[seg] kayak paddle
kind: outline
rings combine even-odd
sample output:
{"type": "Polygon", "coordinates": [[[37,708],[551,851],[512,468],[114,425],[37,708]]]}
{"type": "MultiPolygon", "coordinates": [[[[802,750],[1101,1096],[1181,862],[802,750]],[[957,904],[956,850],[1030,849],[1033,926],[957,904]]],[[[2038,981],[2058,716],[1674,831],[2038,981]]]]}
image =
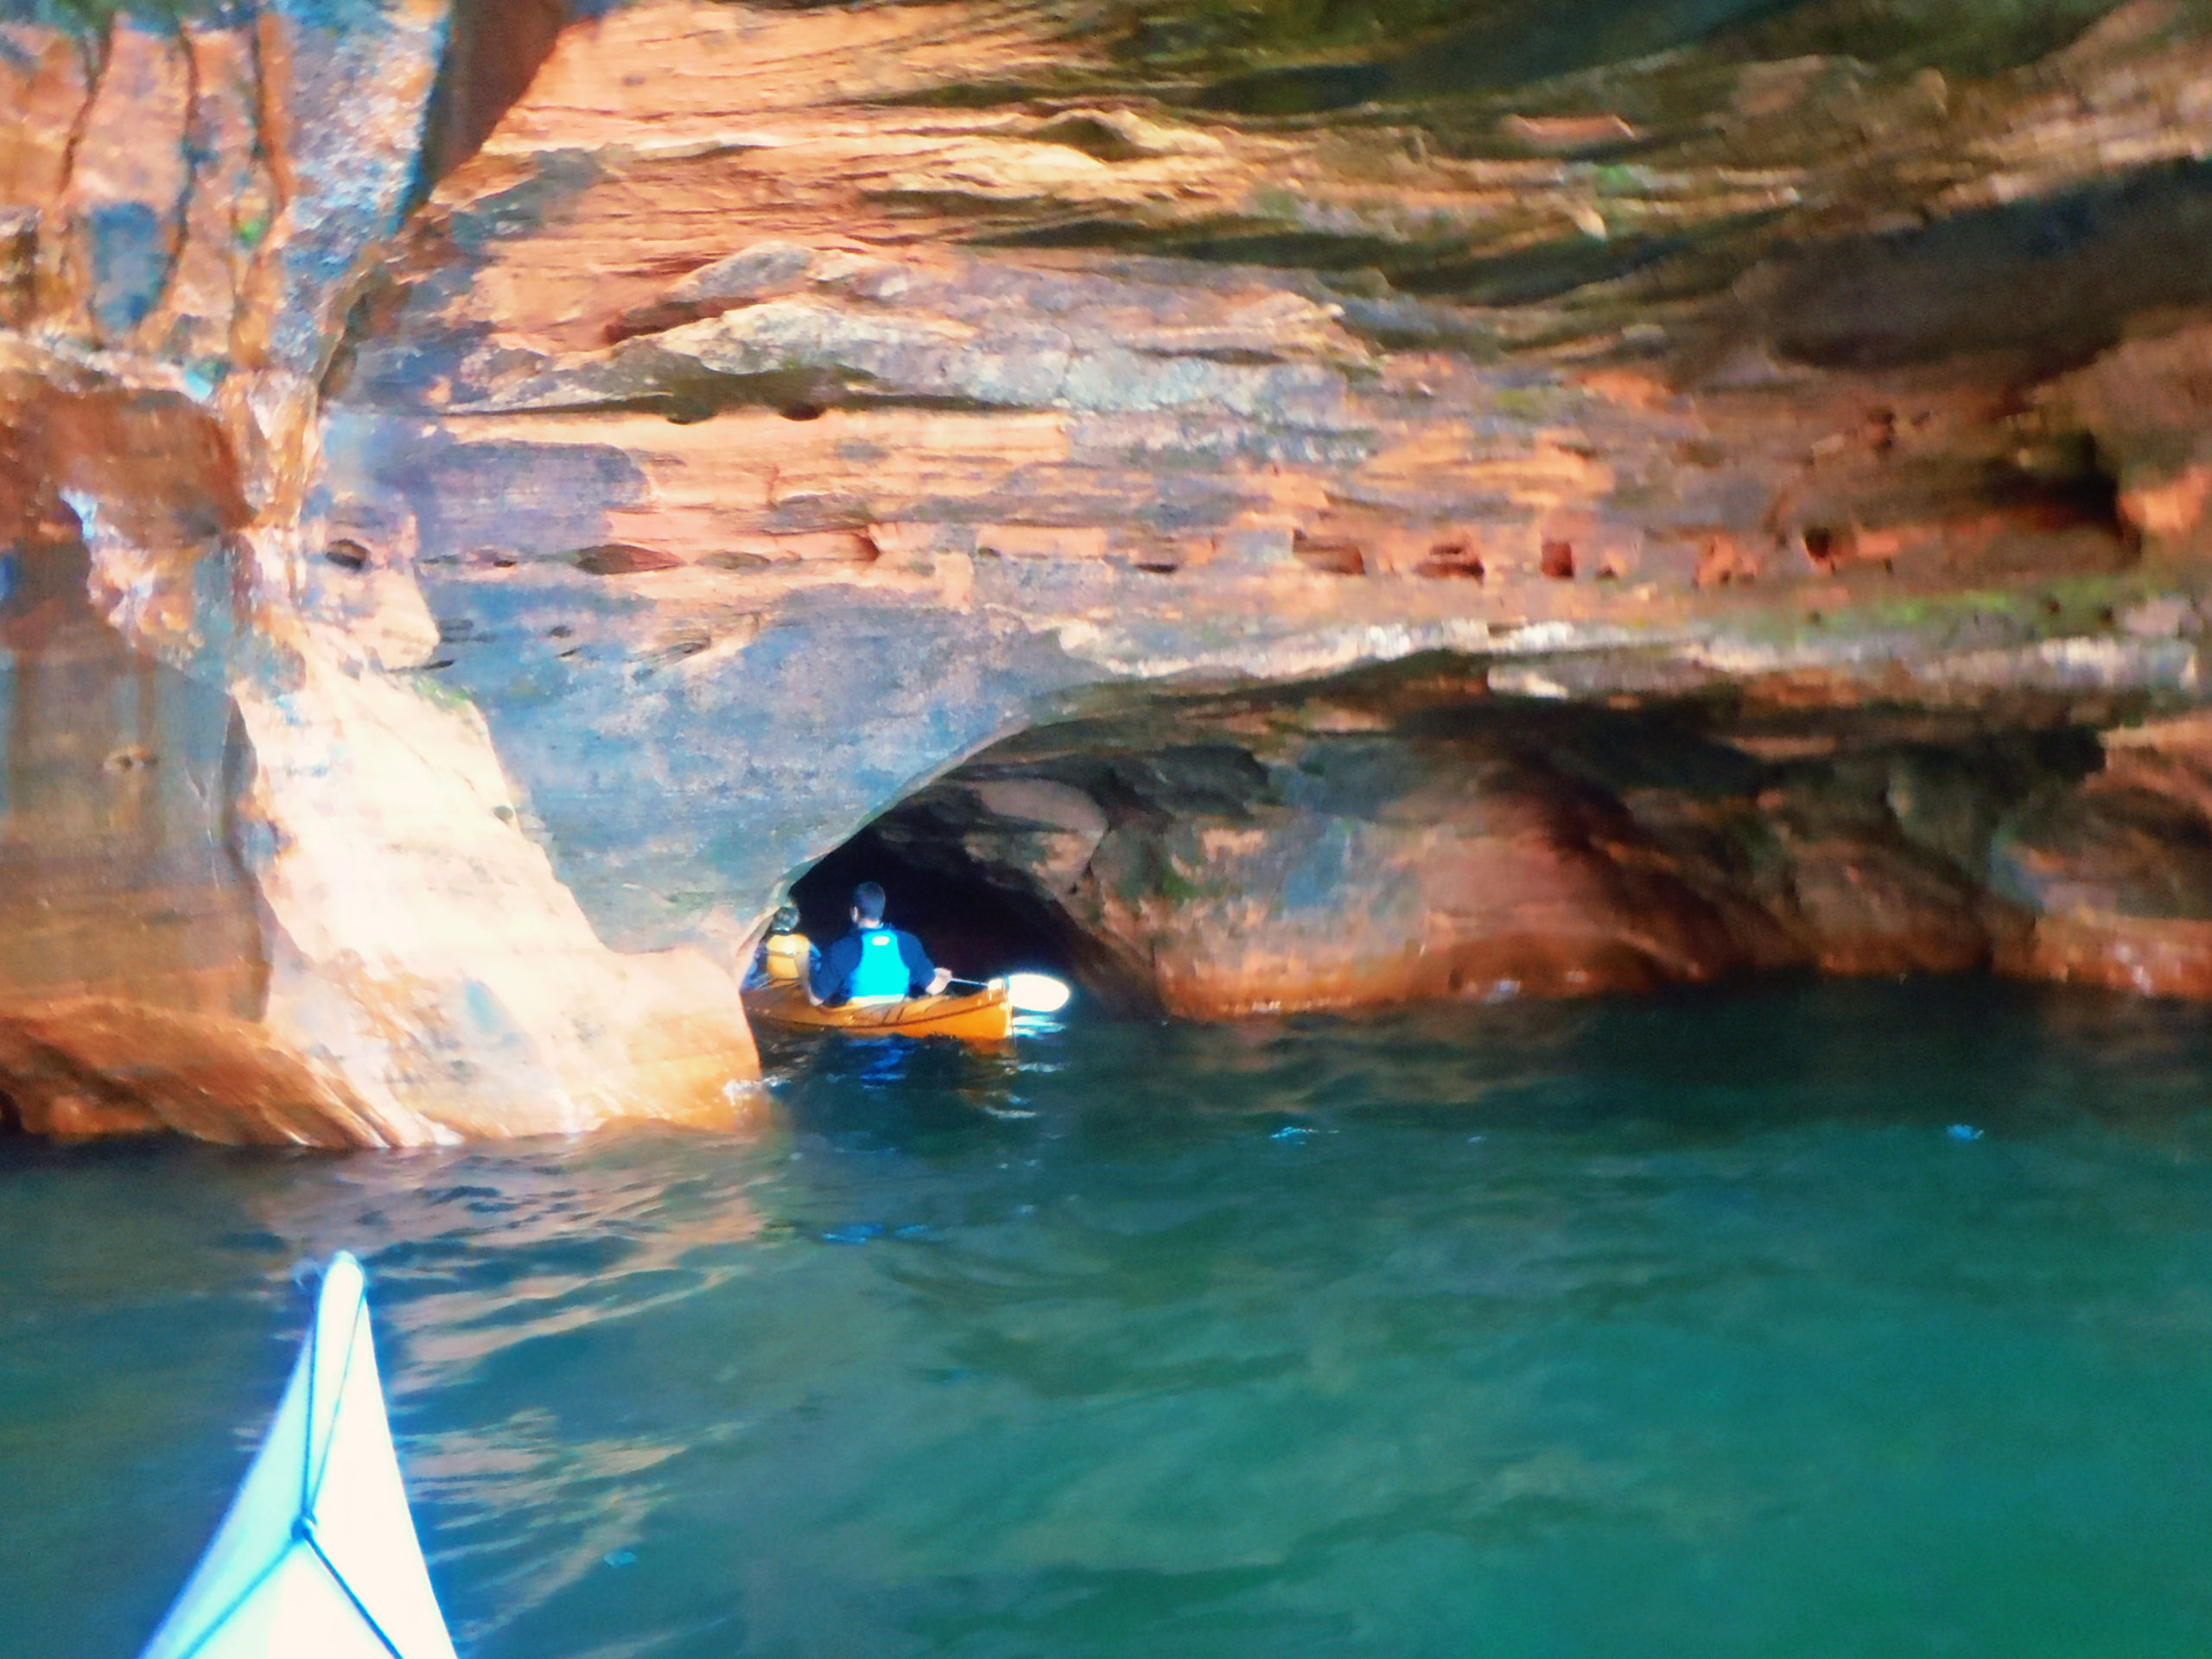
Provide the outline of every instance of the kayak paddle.
{"type": "Polygon", "coordinates": [[[1038,973],[1017,972],[991,984],[967,980],[954,979],[948,983],[980,990],[991,988],[993,984],[1002,983],[1007,990],[1008,1005],[1019,1012],[1042,1014],[1058,1013],[1066,1006],[1072,995],[1070,986],[1057,978],[1038,973]]]}
{"type": "Polygon", "coordinates": [[[1039,1014],[1058,1013],[1066,1006],[1071,996],[1071,986],[1056,978],[1040,974],[1022,972],[1007,976],[1007,982],[1010,1005],[1018,1011],[1039,1014]]]}

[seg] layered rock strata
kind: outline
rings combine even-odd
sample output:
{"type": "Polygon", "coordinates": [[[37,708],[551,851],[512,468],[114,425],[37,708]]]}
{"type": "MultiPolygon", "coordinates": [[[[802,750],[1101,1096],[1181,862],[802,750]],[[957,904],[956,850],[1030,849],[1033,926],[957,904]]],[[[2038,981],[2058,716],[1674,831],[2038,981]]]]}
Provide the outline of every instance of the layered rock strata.
{"type": "Polygon", "coordinates": [[[1499,696],[1462,670],[1435,659],[1303,690],[1216,696],[1033,731],[995,747],[911,798],[870,830],[877,861],[916,891],[942,882],[1011,897],[1096,995],[1128,1008],[1201,1018],[1453,996],[1487,999],[1646,990],[1776,971],[1901,975],[1984,970],[2189,997],[2212,992],[2206,730],[2200,716],[2097,732],[2077,722],[2087,701],[2045,694],[1952,707],[1844,706],[1770,696],[1619,695],[1585,702],[1499,696]]]}
{"type": "MultiPolygon", "coordinates": [[[[1736,694],[1844,709],[1922,704],[2002,729],[2024,694],[2069,730],[2194,702],[2203,414],[2200,178],[2208,47],[2186,13],[2138,5],[2077,31],[2050,54],[1956,88],[1933,67],[1736,57],[1731,42],[1446,108],[1421,99],[1284,121],[1228,120],[1028,15],[969,8],[826,16],[639,6],[570,32],[478,158],[441,186],[376,299],[330,414],[331,488],[423,576],[445,636],[440,671],[482,706],[563,874],[613,938],[637,947],[744,925],[765,895],[906,793],[985,744],[1106,706],[1157,724],[1193,684],[1299,681],[1433,651],[1485,666],[1491,690],[1592,702],[1736,694]],[[680,89],[640,99],[634,67],[672,53],[688,65],[680,89]],[[944,53],[957,41],[963,84],[1027,88],[950,107],[944,53]]],[[[1641,969],[1492,974],[1341,940],[1336,966],[1270,936],[1268,858],[1241,862],[1254,832],[1178,820],[1189,848],[1171,861],[1230,908],[1187,925],[1212,954],[1158,970],[1157,999],[1181,1012],[1382,1000],[1509,979],[1562,989],[1798,961],[1842,971],[1988,962],[1996,947],[1979,924],[1912,950],[1813,938],[1841,844],[1805,830],[1792,945],[1653,944],[1641,969]]],[[[1467,763],[1391,810],[1419,835],[1367,855],[1491,894],[1523,940],[1675,929],[1650,886],[1561,852],[1593,831],[1515,773],[1467,763]],[[1509,842],[1535,862],[1484,862],[1509,842]]],[[[1145,930],[1096,907],[1074,919],[1118,952],[1145,930]]],[[[2003,885],[1974,859],[1955,877],[1969,893],[2003,885]]]]}
{"type": "Polygon", "coordinates": [[[228,1133],[400,1141],[713,1110],[752,1064],[731,978],[765,910],[801,871],[874,820],[913,864],[977,874],[1051,919],[1103,994],[1184,1014],[1638,987],[1766,969],[2013,972],[2188,995],[2212,991],[2199,664],[2212,410],[2212,28],[2181,0],[1997,13],[1944,5],[1726,7],[1692,32],[1631,7],[1376,11],[1372,35],[1284,10],[1116,14],[960,4],[808,10],[648,0],[570,22],[518,6],[65,34],[16,27],[8,463],[17,513],[4,969],[18,1117],[60,1128],[143,1116],[211,1133],[201,1095],[67,1052],[60,996],[238,1024],[321,1092],[234,1114],[228,1133]]]}
{"type": "Polygon", "coordinates": [[[123,16],[96,35],[10,24],[0,62],[18,117],[0,175],[9,226],[10,333],[0,344],[1,504],[0,636],[10,669],[0,1092],[19,1125],[67,1132],[168,1125],[213,1138],[386,1145],[588,1126],[622,1114],[729,1116],[725,1090],[752,1073],[752,1049],[727,976],[700,956],[621,957],[608,950],[518,828],[499,761],[475,711],[399,674],[435,642],[435,626],[405,576],[377,579],[371,615],[325,604],[308,560],[329,544],[309,495],[320,467],[320,381],[359,276],[379,255],[416,181],[422,117],[445,35],[439,10],[275,11],[161,30],[123,16]]]}

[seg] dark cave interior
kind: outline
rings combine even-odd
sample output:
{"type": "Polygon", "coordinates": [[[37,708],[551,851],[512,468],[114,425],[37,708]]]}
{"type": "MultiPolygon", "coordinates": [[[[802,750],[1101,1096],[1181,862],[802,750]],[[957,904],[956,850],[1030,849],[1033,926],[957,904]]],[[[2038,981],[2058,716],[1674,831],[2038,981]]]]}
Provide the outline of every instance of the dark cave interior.
{"type": "Polygon", "coordinates": [[[997,882],[952,839],[916,835],[913,825],[895,819],[890,826],[878,819],[825,856],[791,887],[791,899],[800,908],[803,930],[819,944],[836,938],[848,929],[852,890],[861,881],[874,880],[887,889],[889,922],[919,937],[935,963],[969,980],[1023,969],[1065,977],[1074,976],[1080,947],[1065,917],[1029,895],[997,882]]]}

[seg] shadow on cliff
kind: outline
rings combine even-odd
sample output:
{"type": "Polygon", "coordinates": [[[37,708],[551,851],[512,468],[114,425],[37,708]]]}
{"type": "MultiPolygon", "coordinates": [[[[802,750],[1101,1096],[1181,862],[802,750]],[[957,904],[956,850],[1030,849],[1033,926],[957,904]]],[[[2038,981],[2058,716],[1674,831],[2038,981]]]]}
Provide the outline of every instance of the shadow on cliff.
{"type": "Polygon", "coordinates": [[[1987,352],[2022,353],[2044,373],[2086,361],[2118,342],[2126,318],[2158,308],[2212,304],[2212,264],[2203,256],[2212,239],[2212,164],[2199,162],[2159,167],[2073,192],[1959,215],[1919,230],[1845,240],[1807,250],[1792,262],[1771,307],[1771,336],[1782,355],[1827,367],[1887,368],[1987,352]]]}
{"type": "Polygon", "coordinates": [[[1360,60],[1312,60],[1272,67],[1213,81],[1197,95],[1200,106],[1252,117],[1298,117],[1374,104],[1407,105],[1499,91],[1704,46],[1725,60],[1758,61],[1822,54],[1903,66],[1932,65],[1954,73],[1987,75],[2031,61],[2063,46],[2109,7],[2100,0],[2059,0],[2035,7],[1839,6],[1800,0],[1685,0],[1658,6],[1631,0],[1585,0],[1569,6],[1529,0],[1443,6],[1433,0],[1381,0],[1319,9],[1276,0],[1236,10],[1205,5],[1148,10],[1123,42],[1123,55],[1141,61],[1201,50],[1311,54],[1357,51],[1371,41],[1419,43],[1360,60]]]}
{"type": "Polygon", "coordinates": [[[1105,1010],[1217,1020],[1312,1010],[1599,995],[1801,974],[1878,977],[1989,972],[2193,996],[2212,976],[2202,923],[2212,912],[2212,831],[2202,825],[2193,751],[2112,760],[2063,698],[2031,697],[1953,711],[1765,705],[1726,696],[1627,697],[1602,709],[1495,690],[1478,666],[1439,659],[1299,688],[1192,696],[1039,728],[995,746],[890,809],[810,873],[796,891],[818,936],[841,931],[852,885],[873,878],[890,888],[893,917],[964,976],[1035,965],[1076,979],[1105,1010]]]}
{"type": "Polygon", "coordinates": [[[412,196],[416,204],[425,199],[438,181],[479,151],[509,107],[522,95],[550,53],[562,29],[577,17],[606,10],[606,5],[578,4],[570,0],[459,0],[453,10],[447,43],[425,118],[423,137],[412,196]]]}

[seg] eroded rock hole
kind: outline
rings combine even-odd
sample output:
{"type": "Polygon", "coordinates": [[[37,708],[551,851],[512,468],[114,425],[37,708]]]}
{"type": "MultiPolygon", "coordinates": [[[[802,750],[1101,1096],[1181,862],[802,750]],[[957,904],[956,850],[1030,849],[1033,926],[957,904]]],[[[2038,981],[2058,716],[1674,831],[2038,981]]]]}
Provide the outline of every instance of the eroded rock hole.
{"type": "Polygon", "coordinates": [[[1368,573],[1368,563],[1363,549],[1355,543],[1332,538],[1310,537],[1301,531],[1293,533],[1293,556],[1307,569],[1331,575],[1361,577],[1368,573]]]}
{"type": "Polygon", "coordinates": [[[2122,542],[2132,542],[2135,533],[2122,514],[2117,474],[2092,435],[2065,431],[2025,447],[2007,463],[1991,469],[1985,492],[1995,504],[2011,511],[2033,529],[2048,531],[2085,529],[2101,532],[2122,542]]]}
{"type": "Polygon", "coordinates": [[[569,556],[573,564],[588,574],[603,576],[618,576],[648,573],[677,568],[683,562],[675,556],[660,550],[634,544],[616,543],[601,544],[577,550],[569,556]]]}
{"type": "Polygon", "coordinates": [[[1439,542],[1432,546],[1427,556],[1417,568],[1417,575],[1432,579],[1465,579],[1479,582],[1484,580],[1486,573],[1484,563],[1473,546],[1463,542],[1439,542]]]}

